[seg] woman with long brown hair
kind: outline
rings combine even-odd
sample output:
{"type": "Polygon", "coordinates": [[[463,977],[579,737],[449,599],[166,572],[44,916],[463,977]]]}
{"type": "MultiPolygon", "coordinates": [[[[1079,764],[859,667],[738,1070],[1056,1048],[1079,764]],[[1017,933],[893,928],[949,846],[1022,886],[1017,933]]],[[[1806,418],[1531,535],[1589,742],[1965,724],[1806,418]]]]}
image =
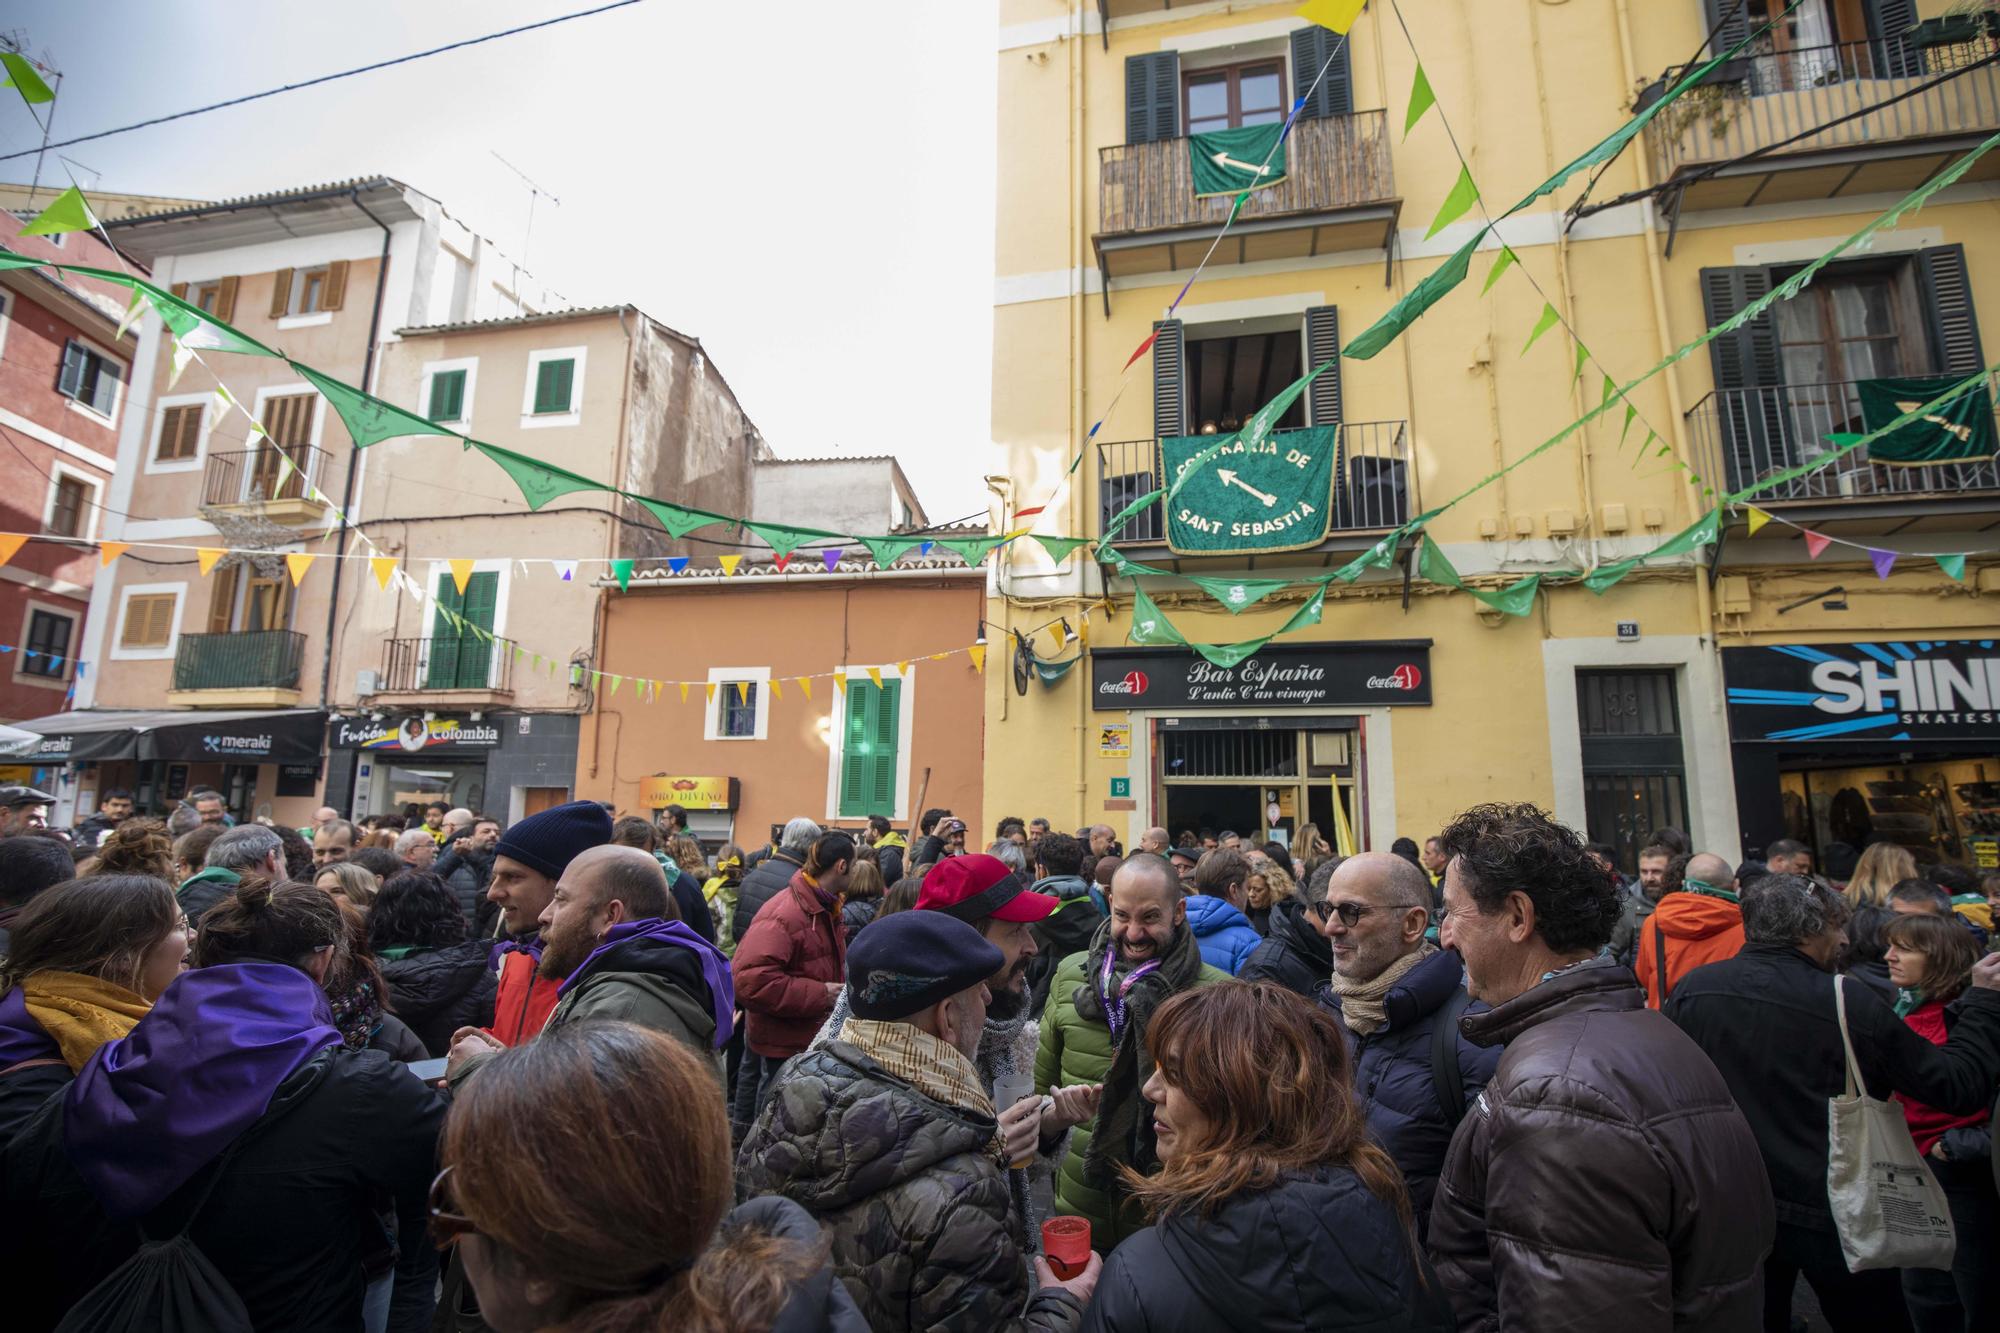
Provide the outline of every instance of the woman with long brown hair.
{"type": "Polygon", "coordinates": [[[1844,892],[1851,908],[1864,905],[1887,907],[1889,891],[1902,880],[1917,877],[1917,867],[1913,854],[1896,843],[1879,842],[1870,845],[1862,852],[1852,877],[1845,886],[1844,892]]]}
{"type": "Polygon", "coordinates": [[[705,1333],[867,1329],[851,1298],[827,1267],[817,1225],[800,1206],[776,1196],[752,1201],[730,1213],[734,1192],[728,1120],[710,1069],[673,1038],[624,1022],[589,1022],[548,1029],[534,1042],[499,1053],[456,1097],[443,1135],[442,1170],[432,1191],[432,1231],[439,1245],[457,1244],[484,1320],[498,1333],[561,1329],[568,1333],[636,1333],[671,1330],[705,1333]],[[670,1132],[618,1133],[616,1126],[672,1127],[670,1132]]]}
{"type": "Polygon", "coordinates": [[[1226,1328],[1367,1329],[1375,1333],[1427,1333],[1454,1328],[1452,1313],[1418,1246],[1407,1195],[1394,1163],[1371,1139],[1352,1093],[1346,1045],[1337,1022],[1310,1002],[1275,984],[1230,982],[1184,992],[1159,1006],[1146,1037],[1156,1068],[1142,1091],[1152,1108],[1160,1170],[1149,1176],[1124,1167],[1125,1185],[1154,1223],[1123,1242],[1107,1261],[1084,1326],[1086,1333],[1143,1328],[1158,1333],[1226,1328]]]}

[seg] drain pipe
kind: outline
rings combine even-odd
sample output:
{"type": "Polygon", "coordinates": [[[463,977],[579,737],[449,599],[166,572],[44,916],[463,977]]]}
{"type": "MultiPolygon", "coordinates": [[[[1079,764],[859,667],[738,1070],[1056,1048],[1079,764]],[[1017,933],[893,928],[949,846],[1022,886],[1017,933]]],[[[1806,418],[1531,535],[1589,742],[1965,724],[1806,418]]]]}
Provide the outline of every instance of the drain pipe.
{"type": "MultiPolygon", "coordinates": [[[[327,613],[320,698],[321,708],[330,708],[330,684],[334,655],[334,640],[350,523],[349,518],[357,486],[357,474],[361,461],[360,450],[350,441],[349,464],[343,485],[336,545],[333,586],[327,613]]],[[[376,359],[392,236],[391,229],[361,203],[358,188],[349,192],[350,201],[384,232],[378,268],[361,387],[364,392],[373,393],[376,379],[376,359]]]]}

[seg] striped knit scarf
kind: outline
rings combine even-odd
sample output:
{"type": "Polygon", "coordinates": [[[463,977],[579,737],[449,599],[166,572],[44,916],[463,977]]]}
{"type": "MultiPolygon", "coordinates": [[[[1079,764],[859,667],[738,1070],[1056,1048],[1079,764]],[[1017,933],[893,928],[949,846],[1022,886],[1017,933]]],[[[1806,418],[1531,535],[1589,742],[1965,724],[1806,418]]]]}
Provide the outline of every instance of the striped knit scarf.
{"type": "Polygon", "coordinates": [[[939,1103],[995,1120],[995,1131],[987,1149],[1004,1165],[1004,1149],[997,1125],[997,1115],[990,1095],[981,1085],[976,1068],[956,1047],[905,1022],[879,1021],[849,1017],[841,1031],[841,1039],[856,1047],[888,1072],[913,1086],[917,1091],[939,1103]]]}

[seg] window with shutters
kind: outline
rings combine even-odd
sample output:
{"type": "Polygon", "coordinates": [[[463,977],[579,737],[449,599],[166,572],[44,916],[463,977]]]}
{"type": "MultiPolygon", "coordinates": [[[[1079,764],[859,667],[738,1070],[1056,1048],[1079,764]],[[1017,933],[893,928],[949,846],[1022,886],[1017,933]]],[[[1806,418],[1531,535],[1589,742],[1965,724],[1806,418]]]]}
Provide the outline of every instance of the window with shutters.
{"type": "Polygon", "coordinates": [[[28,614],[24,646],[26,650],[17,663],[18,674],[53,680],[66,679],[72,665],[69,655],[77,621],[75,616],[33,607],[28,614]]]}
{"type": "Polygon", "coordinates": [[[198,401],[162,406],[152,460],[157,463],[191,462],[199,457],[205,417],[205,403],[198,401]]]}
{"type": "Polygon", "coordinates": [[[579,423],[585,363],[585,348],[541,349],[530,353],[522,407],[522,426],[531,427],[575,425],[579,423]]]}
{"type": "Polygon", "coordinates": [[[884,672],[879,688],[863,669],[849,669],[842,727],[837,817],[858,818],[885,811],[899,812],[900,794],[898,781],[904,690],[908,682],[884,672]]]}
{"type": "Polygon", "coordinates": [[[173,654],[179,619],[180,600],[187,587],[181,584],[128,585],[120,591],[120,601],[111,654],[115,660],[169,659],[173,654]]]}
{"type": "Polygon", "coordinates": [[[316,469],[318,451],[314,448],[320,399],[316,393],[278,393],[259,400],[259,419],[265,435],[254,441],[254,457],[246,477],[246,499],[256,501],[296,499],[305,494],[305,485],[316,469]]]}
{"type": "Polygon", "coordinates": [[[1188,136],[1216,130],[1282,122],[1285,113],[1284,70],[1282,59],[1270,59],[1250,63],[1189,71],[1183,75],[1182,121],[1188,136]]]}
{"type": "Polygon", "coordinates": [[[114,417],[123,371],[120,364],[79,340],[71,339],[65,344],[57,386],[58,393],[70,399],[76,404],[106,418],[114,417]]]}
{"type": "Polygon", "coordinates": [[[543,361],[537,368],[534,411],[538,415],[571,411],[574,376],[574,362],[568,359],[543,361]]]}
{"type": "Polygon", "coordinates": [[[58,470],[50,497],[46,528],[49,534],[66,537],[88,537],[91,527],[91,513],[98,489],[95,484],[79,476],[58,470]]]}
{"type": "MultiPolygon", "coordinates": [[[[1296,319],[1288,329],[1229,336],[1205,337],[1190,329],[1184,350],[1188,403],[1188,430],[1194,434],[1226,434],[1240,429],[1244,421],[1301,375],[1302,338],[1296,319]]],[[[1277,429],[1292,429],[1306,425],[1306,403],[1302,395],[1275,424],[1277,429]]]]}
{"type": "Polygon", "coordinates": [[[453,575],[448,570],[437,575],[434,618],[425,681],[426,688],[442,690],[486,689],[493,676],[493,657],[497,649],[491,637],[497,625],[501,573],[497,570],[487,569],[470,572],[462,594],[453,575]]]}
{"type": "Polygon", "coordinates": [[[463,419],[466,373],[463,369],[437,373],[431,380],[431,390],[426,415],[432,422],[455,422],[463,419]]]}
{"type": "Polygon", "coordinates": [[[274,276],[270,316],[281,321],[297,319],[317,324],[324,321],[310,317],[323,315],[343,308],[350,262],[339,260],[327,264],[303,268],[279,270],[274,276]]]}
{"type": "Polygon", "coordinates": [[[704,740],[762,740],[767,738],[771,700],[771,670],[765,667],[715,667],[708,670],[707,682],[714,695],[706,700],[707,711],[704,724],[704,740]]]}

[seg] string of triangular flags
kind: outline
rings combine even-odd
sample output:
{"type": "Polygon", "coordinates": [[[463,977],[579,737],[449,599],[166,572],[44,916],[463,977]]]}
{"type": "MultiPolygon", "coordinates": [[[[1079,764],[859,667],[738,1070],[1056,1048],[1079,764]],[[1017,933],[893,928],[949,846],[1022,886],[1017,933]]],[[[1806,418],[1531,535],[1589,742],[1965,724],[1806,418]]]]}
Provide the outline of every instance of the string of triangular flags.
{"type": "Polygon", "coordinates": [[[1938,551],[1910,552],[1884,548],[1823,533],[1755,506],[1745,505],[1740,508],[1746,519],[1746,535],[1754,537],[1766,526],[1774,522],[1795,531],[1802,537],[1809,559],[1816,560],[1831,546],[1837,545],[1861,551],[1867,555],[1879,579],[1887,579],[1898,561],[1906,557],[1933,560],[1948,577],[1962,582],[1968,556],[2000,554],[1994,550],[1938,551]]]}

